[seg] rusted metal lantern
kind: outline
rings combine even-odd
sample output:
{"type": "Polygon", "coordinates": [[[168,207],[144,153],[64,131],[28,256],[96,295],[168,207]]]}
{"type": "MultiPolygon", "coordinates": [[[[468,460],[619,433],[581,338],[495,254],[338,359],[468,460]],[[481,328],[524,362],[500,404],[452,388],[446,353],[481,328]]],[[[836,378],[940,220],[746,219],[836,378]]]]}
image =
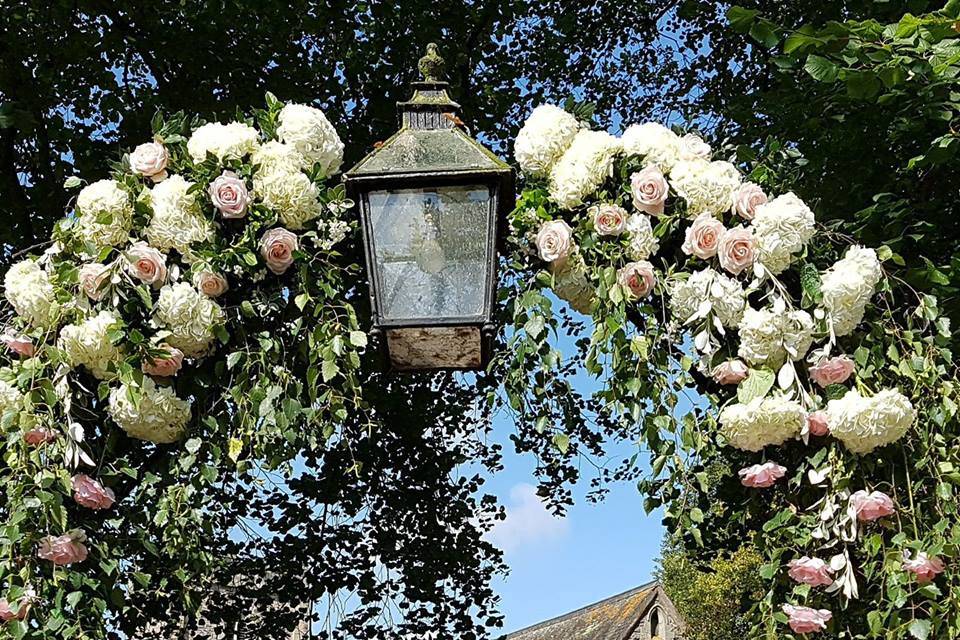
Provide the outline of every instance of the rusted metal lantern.
{"type": "Polygon", "coordinates": [[[458,116],[459,105],[448,96],[448,83],[442,81],[444,64],[432,43],[418,65],[424,80],[412,83],[413,98],[399,104],[402,128],[344,175],[349,195],[359,203],[373,314],[374,334],[383,339],[392,367],[399,370],[478,369],[489,361],[495,326],[492,318],[497,278],[498,224],[515,205],[514,176],[511,167],[466,133],[458,116]]]}

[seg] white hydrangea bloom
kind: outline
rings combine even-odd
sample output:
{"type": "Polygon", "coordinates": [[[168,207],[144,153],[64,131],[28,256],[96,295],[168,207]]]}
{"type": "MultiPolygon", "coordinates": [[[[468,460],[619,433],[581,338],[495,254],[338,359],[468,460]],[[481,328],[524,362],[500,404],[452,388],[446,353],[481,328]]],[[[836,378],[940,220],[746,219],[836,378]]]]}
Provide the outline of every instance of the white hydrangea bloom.
{"type": "Polygon", "coordinates": [[[192,243],[212,240],[214,232],[212,224],[203,215],[195,193],[187,193],[193,184],[179,175],[173,175],[151,189],[150,201],[153,211],[152,219],[145,230],[145,234],[151,246],[163,251],[175,249],[186,256],[192,243]]]}
{"type": "Polygon", "coordinates": [[[571,209],[583,204],[585,198],[594,193],[611,174],[615,157],[622,149],[619,141],[608,133],[583,129],[576,134],[572,143],[552,168],[550,173],[549,188],[551,198],[564,209],[571,209]]]}
{"type": "Polygon", "coordinates": [[[164,444],[175,442],[182,437],[191,415],[190,403],[178,397],[171,387],[160,387],[149,377],[144,377],[140,390],[139,405],[135,405],[129,396],[129,391],[126,385],[110,390],[108,411],[113,420],[132,437],[151,442],[164,444]]]}
{"type": "Polygon", "coordinates": [[[739,170],[729,162],[721,161],[712,162],[699,158],[679,160],[670,172],[670,185],[674,190],[686,203],[688,217],[694,218],[703,213],[715,215],[728,211],[732,207],[735,195],[741,185],[741,176],[739,170]]]}
{"type": "Polygon", "coordinates": [[[274,140],[262,145],[251,157],[251,163],[258,166],[258,173],[270,173],[279,171],[290,173],[299,171],[305,162],[301,153],[291,145],[274,140]]]}
{"type": "Polygon", "coordinates": [[[203,162],[206,158],[208,151],[220,160],[241,158],[256,151],[259,146],[259,133],[252,127],[242,122],[233,122],[228,124],[216,123],[205,124],[195,130],[187,142],[187,150],[195,163],[203,162]]]}
{"type": "Polygon", "coordinates": [[[823,306],[837,336],[845,336],[852,332],[862,320],[866,306],[875,293],[876,287],[881,277],[881,266],[874,249],[851,245],[843,258],[822,274],[823,306]]]}
{"type": "Polygon", "coordinates": [[[785,270],[792,262],[794,257],[813,236],[815,229],[815,221],[813,213],[792,191],[764,204],[757,206],[752,224],[753,233],[757,243],[758,261],[773,274],[778,274],[785,270]]]}
{"type": "Polygon", "coordinates": [[[626,155],[638,155],[643,157],[643,165],[648,166],[656,166],[664,173],[670,172],[681,156],[682,148],[681,138],[668,128],[658,123],[650,122],[630,126],[622,133],[621,140],[626,155]]]}
{"type": "Polygon", "coordinates": [[[777,369],[789,358],[795,361],[804,358],[812,343],[815,325],[812,317],[804,310],[785,311],[768,307],[761,310],[746,308],[740,324],[740,343],[738,355],[752,365],[777,369]]]}
{"type": "Polygon", "coordinates": [[[712,311],[724,327],[734,328],[740,323],[746,303],[744,291],[740,283],[708,267],[691,275],[685,280],[675,282],[670,289],[670,306],[674,318],[683,324],[696,315],[705,316],[707,311],[712,311]]]}
{"type": "Polygon", "coordinates": [[[904,436],[915,420],[916,413],[909,399],[895,389],[884,389],[872,397],[862,397],[857,390],[849,390],[842,398],[829,401],[827,405],[828,422],[831,434],[841,441],[850,451],[860,454],[868,453],[879,447],[895,442],[904,436]]]}
{"type": "Polygon", "coordinates": [[[133,205],[128,195],[115,180],[104,179],[90,184],[79,193],[76,205],[78,215],[76,223],[77,232],[84,241],[94,245],[97,249],[109,246],[117,246],[127,243],[132,225],[133,205]]]}
{"type": "Polygon", "coordinates": [[[569,147],[580,128],[580,124],[576,117],[564,110],[553,105],[546,104],[536,107],[519,132],[514,144],[514,153],[521,170],[526,174],[532,176],[546,176],[556,162],[569,147]]]}
{"type": "Polygon", "coordinates": [[[29,324],[36,327],[47,327],[54,318],[59,308],[49,274],[30,258],[13,265],[7,272],[4,279],[5,297],[21,317],[29,324]]]}
{"type": "Polygon", "coordinates": [[[292,230],[302,230],[305,223],[319,216],[322,210],[322,206],[319,200],[319,190],[306,174],[297,170],[293,172],[277,171],[257,174],[253,183],[255,195],[268,207],[277,213],[282,225],[292,230]]]}
{"type": "Polygon", "coordinates": [[[342,163],[344,146],[334,127],[320,109],[298,104],[287,104],[281,110],[278,116],[277,134],[281,141],[293,146],[301,155],[304,161],[303,169],[311,169],[316,163],[320,164],[325,176],[330,176],[339,172],[342,163]]]}
{"type": "Polygon", "coordinates": [[[72,367],[84,366],[97,378],[103,380],[111,377],[108,370],[110,363],[115,365],[123,359],[123,354],[119,347],[111,342],[109,332],[118,324],[119,319],[113,312],[105,310],[79,324],[66,325],[61,331],[57,347],[64,352],[72,367]]]}
{"type": "Polygon", "coordinates": [[[198,357],[206,353],[215,338],[214,327],[223,324],[225,317],[221,307],[210,298],[200,293],[189,283],[183,282],[164,286],[161,290],[153,314],[153,320],[160,327],[171,331],[166,341],[169,345],[179,349],[188,357],[198,357]]]}
{"type": "Polygon", "coordinates": [[[16,411],[20,409],[23,397],[21,392],[17,388],[0,379],[0,416],[8,411],[16,411]]]}
{"type": "Polygon", "coordinates": [[[659,250],[659,241],[654,235],[650,217],[636,212],[628,218],[626,225],[626,230],[628,237],[627,253],[632,261],[646,260],[659,250]]]}
{"type": "Polygon", "coordinates": [[[719,417],[722,432],[731,446],[742,450],[756,452],[767,446],[779,445],[799,435],[804,424],[806,412],[801,405],[782,396],[757,398],[746,404],[730,404],[722,410],[719,417]]]}

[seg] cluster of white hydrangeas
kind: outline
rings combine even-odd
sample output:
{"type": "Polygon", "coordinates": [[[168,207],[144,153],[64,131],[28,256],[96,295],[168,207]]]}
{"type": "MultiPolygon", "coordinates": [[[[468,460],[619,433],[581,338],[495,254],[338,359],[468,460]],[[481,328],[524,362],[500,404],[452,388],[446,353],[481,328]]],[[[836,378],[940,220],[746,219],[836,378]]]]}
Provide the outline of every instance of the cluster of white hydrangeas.
{"type": "Polygon", "coordinates": [[[76,208],[78,215],[76,223],[76,229],[81,238],[98,249],[103,247],[123,245],[127,242],[132,225],[133,205],[128,195],[115,180],[105,179],[93,183],[82,189],[77,198],[76,208]]]}
{"type": "Polygon", "coordinates": [[[280,222],[286,227],[293,230],[303,229],[305,223],[319,216],[322,210],[322,206],[319,200],[319,189],[303,172],[296,170],[292,172],[278,170],[256,174],[253,183],[255,195],[268,207],[278,214],[280,222]]]}
{"type": "Polygon", "coordinates": [[[627,253],[631,260],[646,260],[659,250],[659,241],[654,235],[650,217],[643,214],[637,213],[630,216],[626,224],[625,230],[628,235],[627,253]]]}
{"type": "Polygon", "coordinates": [[[171,388],[158,386],[150,377],[145,376],[139,389],[139,401],[136,405],[130,397],[130,391],[126,385],[110,390],[108,411],[113,420],[132,437],[151,442],[164,444],[175,442],[181,438],[191,415],[190,403],[178,397],[171,388]]]}
{"type": "Polygon", "coordinates": [[[27,259],[13,265],[7,272],[4,279],[5,296],[21,318],[31,325],[37,327],[46,327],[55,319],[59,306],[56,300],[55,292],[48,273],[34,260],[27,259]]]}
{"type": "Polygon", "coordinates": [[[120,348],[112,343],[109,332],[118,325],[119,319],[113,312],[105,310],[79,324],[66,325],[61,331],[57,347],[64,352],[70,365],[74,367],[83,366],[95,377],[102,380],[110,377],[109,365],[115,365],[123,359],[123,354],[120,348]]]}
{"type": "Polygon", "coordinates": [[[170,333],[166,338],[167,344],[179,349],[188,357],[198,357],[206,353],[215,337],[214,327],[224,323],[225,317],[221,307],[210,298],[200,293],[190,283],[183,282],[164,286],[161,290],[154,309],[153,320],[160,327],[167,329],[170,333]]]}
{"type": "Polygon", "coordinates": [[[303,159],[303,169],[312,169],[318,162],[325,176],[330,176],[339,172],[343,157],[344,145],[336,131],[323,112],[315,108],[298,104],[288,104],[283,107],[278,115],[278,123],[277,134],[281,141],[294,147],[303,159]]]}
{"type": "Polygon", "coordinates": [[[518,134],[514,144],[514,154],[521,169],[526,174],[532,176],[546,176],[557,161],[569,147],[580,128],[580,124],[574,115],[553,105],[546,104],[536,107],[518,134]]]}
{"type": "Polygon", "coordinates": [[[0,380],[0,416],[9,411],[16,411],[20,409],[23,397],[21,392],[17,388],[3,380],[0,380]]]}
{"type": "Polygon", "coordinates": [[[261,146],[251,157],[251,163],[257,166],[257,173],[283,172],[290,173],[298,171],[305,163],[302,155],[292,146],[278,141],[272,140],[261,146]]]}
{"type": "Polygon", "coordinates": [[[549,188],[551,198],[564,209],[571,209],[580,205],[611,175],[614,159],[622,148],[619,140],[608,133],[583,129],[577,133],[569,147],[553,167],[550,173],[549,188]]]}
{"type": "Polygon", "coordinates": [[[695,316],[706,316],[708,312],[712,312],[725,328],[735,328],[740,322],[746,303],[745,294],[740,283],[708,267],[693,274],[685,280],[675,282],[670,289],[670,305],[673,316],[683,324],[695,316]]]}
{"type": "Polygon", "coordinates": [[[162,251],[175,249],[184,255],[188,255],[191,243],[212,240],[214,233],[213,225],[203,215],[195,193],[187,193],[193,184],[179,175],[174,175],[153,187],[150,197],[153,213],[152,219],[145,230],[145,234],[151,246],[162,251]]]}
{"type": "Polygon", "coordinates": [[[686,203],[688,216],[692,218],[704,213],[716,215],[729,210],[733,203],[734,197],[741,183],[741,175],[737,168],[729,162],[721,161],[710,161],[699,158],[677,161],[670,173],[670,185],[674,190],[686,203]]]}
{"type": "Polygon", "coordinates": [[[586,267],[579,255],[575,255],[553,271],[554,281],[553,291],[560,298],[568,302],[573,309],[584,314],[590,314],[592,304],[596,291],[588,279],[586,267]]]}
{"type": "Polygon", "coordinates": [[[841,398],[829,401],[827,405],[827,414],[830,433],[839,440],[851,451],[859,454],[868,453],[879,447],[895,442],[904,436],[915,420],[916,413],[909,399],[895,389],[885,389],[871,397],[862,397],[857,390],[850,390],[841,398]]]}
{"type": "Polygon", "coordinates": [[[813,212],[792,192],[780,196],[771,201],[757,206],[752,225],[753,233],[757,243],[758,261],[773,274],[779,274],[793,262],[794,256],[814,236],[815,222],[813,212]]]}
{"type": "Polygon", "coordinates": [[[806,412],[801,405],[782,396],[757,398],[746,404],[730,404],[722,410],[719,417],[722,432],[731,446],[743,450],[757,452],[768,446],[779,445],[799,435],[804,424],[806,412]]]}
{"type": "Polygon", "coordinates": [[[752,365],[769,367],[775,369],[781,366],[787,359],[798,360],[804,357],[812,344],[815,325],[812,317],[806,311],[800,310],[787,311],[783,309],[769,307],[759,310],[748,307],[745,311],[739,326],[740,340],[738,355],[752,365]]]}
{"type": "Polygon", "coordinates": [[[256,129],[244,123],[238,122],[233,122],[228,124],[216,123],[205,124],[194,131],[187,143],[187,149],[194,162],[201,163],[206,159],[207,153],[211,153],[220,160],[241,158],[256,151],[259,146],[259,134],[256,129]]]}
{"type": "Polygon", "coordinates": [[[658,123],[651,122],[629,126],[623,133],[621,139],[624,151],[628,155],[638,155],[643,157],[643,163],[648,166],[652,165],[658,167],[663,173],[668,173],[681,158],[683,151],[683,145],[680,137],[668,128],[658,123]]]}
{"type": "Polygon", "coordinates": [[[866,306],[875,293],[876,287],[881,277],[881,267],[875,251],[861,246],[851,246],[843,258],[822,274],[823,306],[836,336],[845,336],[852,332],[862,320],[866,306]]]}

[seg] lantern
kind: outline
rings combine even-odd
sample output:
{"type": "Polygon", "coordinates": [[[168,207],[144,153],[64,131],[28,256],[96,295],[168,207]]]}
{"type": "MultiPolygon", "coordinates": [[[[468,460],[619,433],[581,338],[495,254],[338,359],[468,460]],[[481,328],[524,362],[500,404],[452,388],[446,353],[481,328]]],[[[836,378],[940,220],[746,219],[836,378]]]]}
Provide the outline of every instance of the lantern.
{"type": "Polygon", "coordinates": [[[412,83],[413,95],[409,101],[399,103],[401,129],[343,175],[349,194],[359,204],[372,305],[373,335],[383,341],[392,367],[399,370],[480,369],[488,363],[495,329],[492,317],[497,279],[498,223],[515,204],[513,170],[503,161],[466,133],[457,114],[459,105],[451,100],[443,77],[443,62],[432,43],[418,65],[424,80],[412,83]]]}

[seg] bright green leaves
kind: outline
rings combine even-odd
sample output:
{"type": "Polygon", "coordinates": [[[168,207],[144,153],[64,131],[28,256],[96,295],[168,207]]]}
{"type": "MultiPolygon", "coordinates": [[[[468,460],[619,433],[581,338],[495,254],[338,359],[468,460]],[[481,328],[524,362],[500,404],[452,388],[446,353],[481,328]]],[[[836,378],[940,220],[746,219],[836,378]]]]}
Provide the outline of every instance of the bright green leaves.
{"type": "Polygon", "coordinates": [[[773,386],[776,380],[776,374],[772,371],[765,369],[751,369],[746,379],[740,382],[737,388],[737,398],[740,403],[746,404],[757,398],[764,398],[773,386]]]}
{"type": "Polygon", "coordinates": [[[812,54],[808,57],[803,69],[817,81],[825,83],[835,83],[839,76],[839,68],[837,64],[822,56],[812,54]]]}

